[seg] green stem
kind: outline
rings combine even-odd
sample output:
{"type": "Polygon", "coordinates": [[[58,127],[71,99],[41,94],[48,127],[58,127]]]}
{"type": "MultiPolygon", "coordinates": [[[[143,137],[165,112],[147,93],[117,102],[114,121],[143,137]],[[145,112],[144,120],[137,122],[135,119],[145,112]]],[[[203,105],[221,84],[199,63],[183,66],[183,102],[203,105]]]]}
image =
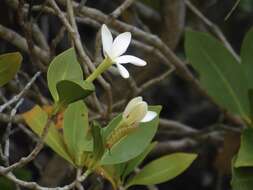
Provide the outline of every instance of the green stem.
{"type": "Polygon", "coordinates": [[[89,77],[85,80],[88,82],[92,82],[106,70],[111,66],[113,62],[112,61],[110,58],[106,57],[103,61],[90,76],[87,76],[89,77]]]}
{"type": "Polygon", "coordinates": [[[84,174],[79,177],[78,181],[81,182],[85,180],[89,175],[91,172],[91,170],[87,169],[84,174]]]}

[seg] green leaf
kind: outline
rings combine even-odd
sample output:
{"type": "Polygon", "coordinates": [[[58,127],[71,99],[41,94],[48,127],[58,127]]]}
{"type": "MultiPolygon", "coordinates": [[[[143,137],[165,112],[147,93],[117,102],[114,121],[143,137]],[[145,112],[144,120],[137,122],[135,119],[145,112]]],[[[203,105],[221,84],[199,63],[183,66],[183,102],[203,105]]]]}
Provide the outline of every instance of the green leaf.
{"type": "Polygon", "coordinates": [[[161,183],[172,179],[176,177],[187,169],[196,158],[197,156],[196,154],[180,153],[175,153],[170,155],[164,156],[158,159],[153,161],[147,165],[137,174],[131,179],[129,181],[126,186],[127,188],[134,185],[151,185],[161,183]]]}
{"type": "Polygon", "coordinates": [[[88,111],[86,106],[84,102],[83,101],[79,101],[74,103],[73,103],[68,106],[64,113],[63,129],[64,135],[64,140],[69,150],[72,154],[75,159],[75,163],[80,166],[82,158],[82,153],[85,151],[92,151],[93,147],[93,143],[90,131],[88,119],[88,111]]]}
{"type": "Polygon", "coordinates": [[[253,129],[251,128],[245,128],[243,132],[241,138],[241,145],[238,154],[237,158],[236,158],[234,166],[237,168],[240,167],[253,167],[253,148],[252,150],[253,142],[253,129]]]}
{"type": "Polygon", "coordinates": [[[154,142],[150,144],[140,155],[133,159],[129,161],[126,165],[123,175],[123,179],[129,174],[139,165],[140,165],[147,156],[153,149],[156,146],[157,142],[154,142]]]}
{"type": "MultiPolygon", "coordinates": [[[[156,118],[149,122],[144,123],[140,123],[139,128],[138,126],[137,130],[125,137],[117,143],[109,150],[106,151],[102,159],[101,164],[106,165],[122,163],[134,158],[143,152],[150,143],[156,133],[159,121],[159,114],[161,110],[161,106],[151,106],[150,105],[149,110],[155,111],[157,113],[157,117],[156,118]],[[140,146],[135,146],[137,145],[142,145],[140,146]]],[[[113,128],[117,127],[118,123],[121,119],[121,116],[119,115],[104,129],[103,134],[104,132],[103,137],[108,137],[108,136],[113,129],[113,128]]]]}
{"type": "Polygon", "coordinates": [[[104,128],[102,129],[102,133],[103,139],[105,139],[112,133],[113,129],[115,129],[118,125],[122,119],[122,115],[121,114],[112,119],[108,125],[104,128]]]}
{"type": "Polygon", "coordinates": [[[79,81],[83,80],[83,73],[80,65],[78,61],[77,60],[74,48],[71,48],[63,52],[54,58],[50,64],[47,74],[48,86],[54,100],[57,102],[59,99],[56,86],[59,81],[66,80],[75,81],[79,81]]]}
{"type": "Polygon", "coordinates": [[[250,89],[251,88],[253,88],[253,54],[252,55],[253,49],[253,27],[246,35],[244,39],[243,44],[241,50],[241,58],[244,70],[246,74],[248,81],[250,89]]]}
{"type": "Polygon", "coordinates": [[[15,76],[19,69],[21,65],[22,59],[23,59],[21,54],[19,52],[15,52],[13,53],[8,53],[0,55],[0,87],[4,85],[10,81],[15,76]]]}
{"type": "Polygon", "coordinates": [[[195,69],[199,72],[200,76],[200,81],[201,85],[205,88],[210,96],[219,104],[233,113],[241,116],[248,121],[249,111],[249,104],[247,96],[248,94],[247,90],[248,90],[247,80],[242,67],[222,44],[212,37],[204,33],[191,31],[188,31],[186,34],[185,51],[186,50],[187,57],[192,64],[195,69]]]}
{"type": "MultiPolygon", "coordinates": [[[[45,143],[50,147],[58,154],[66,160],[73,164],[73,162],[70,155],[69,154],[65,145],[64,142],[63,138],[59,131],[56,128],[54,124],[51,124],[47,135],[45,139],[45,143]]],[[[27,112],[22,115],[24,119],[27,124],[36,134],[40,136],[46,124],[48,116],[46,112],[42,110],[39,106],[35,106],[33,109],[27,112]]]]}
{"type": "Polygon", "coordinates": [[[59,96],[59,104],[66,105],[67,105],[76,101],[83,99],[89,95],[93,92],[95,88],[93,84],[82,80],[83,81],[75,81],[63,80],[57,83],[57,89],[59,96]]]}
{"type": "Polygon", "coordinates": [[[246,168],[234,168],[232,174],[232,179],[231,183],[232,187],[233,190],[252,190],[253,186],[253,169],[252,167],[248,167],[246,168]]]}
{"type": "MultiPolygon", "coordinates": [[[[249,103],[250,109],[250,118],[252,122],[253,120],[253,89],[249,89],[248,92],[249,103]]],[[[252,127],[253,127],[253,123],[251,122],[249,126],[252,127]]]]}
{"type": "Polygon", "coordinates": [[[93,159],[96,161],[100,161],[100,160],[104,153],[104,147],[101,129],[102,129],[98,123],[97,122],[93,122],[92,131],[93,138],[94,144],[93,159]]]}
{"type": "MultiPolygon", "coordinates": [[[[231,185],[233,190],[252,190],[253,186],[253,167],[242,167],[238,168],[232,167],[232,176],[231,185]]],[[[234,163],[235,159],[236,161],[236,156],[235,158],[232,162],[234,163]]]]}
{"type": "Polygon", "coordinates": [[[129,173],[130,174],[138,165],[142,163],[142,162],[150,152],[155,146],[157,143],[158,142],[154,142],[150,144],[141,154],[134,158],[126,162],[118,164],[113,165],[114,167],[115,173],[114,171],[114,176],[120,179],[121,178],[123,182],[129,173]]]}

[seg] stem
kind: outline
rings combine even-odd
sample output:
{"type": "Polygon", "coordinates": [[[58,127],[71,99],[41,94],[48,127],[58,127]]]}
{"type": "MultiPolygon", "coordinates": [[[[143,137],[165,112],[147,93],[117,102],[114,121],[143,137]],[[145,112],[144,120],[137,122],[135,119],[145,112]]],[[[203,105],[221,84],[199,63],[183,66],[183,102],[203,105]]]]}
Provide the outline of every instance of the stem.
{"type": "Polygon", "coordinates": [[[84,174],[79,177],[78,180],[80,182],[84,181],[89,175],[91,172],[91,170],[87,169],[84,174]]]}
{"type": "Polygon", "coordinates": [[[113,62],[112,61],[110,58],[106,57],[103,61],[97,68],[86,80],[88,82],[92,82],[106,70],[111,66],[113,62]]]}

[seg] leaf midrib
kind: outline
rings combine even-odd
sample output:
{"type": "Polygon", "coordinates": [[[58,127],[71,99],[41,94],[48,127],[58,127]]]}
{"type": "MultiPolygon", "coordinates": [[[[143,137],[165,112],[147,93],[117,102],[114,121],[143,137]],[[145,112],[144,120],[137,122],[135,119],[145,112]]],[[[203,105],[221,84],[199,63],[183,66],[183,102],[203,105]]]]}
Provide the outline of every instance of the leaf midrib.
{"type": "Polygon", "coordinates": [[[208,61],[212,67],[216,70],[222,81],[224,82],[227,89],[230,93],[236,104],[238,108],[240,113],[243,115],[245,115],[244,111],[240,103],[240,101],[233,89],[229,84],[229,82],[220,71],[220,70],[213,61],[211,57],[206,53],[207,52],[202,49],[204,48],[200,48],[200,50],[204,55],[205,56],[206,56],[208,61]]]}

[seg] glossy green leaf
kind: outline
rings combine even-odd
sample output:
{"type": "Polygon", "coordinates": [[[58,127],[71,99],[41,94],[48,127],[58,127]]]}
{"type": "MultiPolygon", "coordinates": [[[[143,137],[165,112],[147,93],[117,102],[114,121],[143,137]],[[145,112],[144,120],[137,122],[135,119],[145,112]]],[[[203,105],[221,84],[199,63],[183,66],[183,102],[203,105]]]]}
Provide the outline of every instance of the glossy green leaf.
{"type": "Polygon", "coordinates": [[[79,165],[81,164],[82,156],[84,151],[92,151],[93,147],[93,143],[90,131],[88,119],[88,111],[86,106],[84,102],[82,101],[77,101],[77,102],[70,104],[65,111],[64,114],[63,128],[64,134],[64,140],[69,150],[72,154],[75,159],[76,164],[79,165]]]}
{"type": "Polygon", "coordinates": [[[164,156],[158,159],[153,161],[147,165],[138,173],[132,178],[129,181],[125,187],[129,187],[135,185],[150,185],[162,183],[172,179],[176,177],[187,169],[192,163],[196,158],[197,156],[196,154],[180,153],[175,153],[170,155],[164,156]]]}
{"type": "Polygon", "coordinates": [[[83,73],[80,65],[78,61],[77,60],[74,48],[71,48],[63,52],[54,58],[50,64],[47,74],[48,86],[54,100],[58,102],[59,98],[56,87],[58,82],[64,80],[76,81],[80,81],[83,80],[83,73]]]}
{"type": "MultiPolygon", "coordinates": [[[[149,109],[156,112],[158,114],[156,118],[149,122],[144,123],[140,123],[139,127],[132,133],[122,139],[114,145],[111,149],[106,151],[102,159],[101,164],[105,165],[116,164],[120,163],[125,162],[134,158],[143,152],[150,143],[156,133],[159,121],[159,114],[161,110],[161,106],[150,106],[149,109]],[[140,146],[135,146],[137,145],[142,145],[140,146]]],[[[104,130],[104,137],[110,133],[107,131],[112,131],[113,128],[117,127],[118,122],[120,122],[121,118],[120,114],[119,116],[112,121],[104,130]]]]}
{"type": "Polygon", "coordinates": [[[189,31],[186,34],[185,50],[186,50],[187,57],[190,62],[200,75],[200,81],[201,85],[205,88],[210,96],[219,104],[231,112],[239,115],[248,121],[249,111],[249,103],[247,98],[248,92],[247,93],[248,87],[246,78],[241,64],[239,64],[226,48],[219,42],[215,39],[207,34],[199,32],[189,31]]]}
{"type": "Polygon", "coordinates": [[[0,55],[0,87],[4,85],[10,81],[15,76],[19,69],[21,65],[22,59],[23,59],[21,54],[18,52],[14,52],[16,53],[8,53],[0,55]]]}
{"type": "Polygon", "coordinates": [[[253,133],[253,129],[251,128],[245,128],[241,136],[241,145],[238,154],[237,158],[236,158],[234,166],[237,168],[240,167],[253,167],[253,133]]]}
{"type": "MultiPolygon", "coordinates": [[[[45,143],[50,147],[58,154],[66,160],[73,164],[73,162],[70,156],[64,143],[63,137],[59,131],[56,128],[54,124],[51,124],[47,135],[45,139],[45,143]]],[[[23,117],[28,126],[38,135],[40,136],[44,128],[47,121],[48,116],[46,112],[42,110],[39,106],[35,106],[33,109],[23,114],[23,117]]]]}
{"type": "Polygon", "coordinates": [[[93,84],[85,81],[77,81],[63,80],[57,83],[57,89],[59,96],[59,104],[66,105],[67,105],[76,101],[83,99],[89,95],[93,92],[95,88],[93,84]]]}
{"type": "MultiPolygon", "coordinates": [[[[238,168],[232,167],[232,176],[231,185],[233,190],[252,190],[253,186],[253,167],[242,167],[238,168]]],[[[233,164],[235,159],[236,161],[236,156],[234,160],[233,159],[233,164]]]]}
{"type": "Polygon", "coordinates": [[[253,73],[252,75],[253,69],[253,35],[253,27],[246,35],[244,39],[243,44],[241,50],[241,58],[243,66],[245,72],[249,83],[249,87],[252,88],[253,88],[253,73]]]}
{"type": "Polygon", "coordinates": [[[126,165],[123,175],[123,179],[124,178],[129,174],[139,165],[140,165],[147,156],[153,149],[156,146],[157,142],[154,142],[148,146],[140,155],[133,159],[129,161],[128,162],[126,165]]]}

